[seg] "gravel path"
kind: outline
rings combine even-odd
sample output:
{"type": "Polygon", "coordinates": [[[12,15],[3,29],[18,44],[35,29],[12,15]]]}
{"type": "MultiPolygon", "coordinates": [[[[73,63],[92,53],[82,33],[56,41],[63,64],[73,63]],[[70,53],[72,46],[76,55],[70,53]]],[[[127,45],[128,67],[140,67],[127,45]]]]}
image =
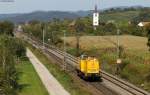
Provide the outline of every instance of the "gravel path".
{"type": "Polygon", "coordinates": [[[35,69],[42,81],[50,95],[70,95],[61,85],[53,76],[47,69],[37,58],[28,48],[27,50],[27,56],[33,65],[35,69]]]}

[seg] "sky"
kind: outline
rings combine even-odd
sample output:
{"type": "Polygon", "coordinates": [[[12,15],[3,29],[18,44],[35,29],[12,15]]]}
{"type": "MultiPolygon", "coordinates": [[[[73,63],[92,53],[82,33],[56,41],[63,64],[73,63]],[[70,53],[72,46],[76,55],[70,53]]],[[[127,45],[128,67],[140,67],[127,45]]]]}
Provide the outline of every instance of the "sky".
{"type": "MultiPolygon", "coordinates": [[[[55,10],[62,11],[72,11],[87,10],[91,10],[93,9],[95,4],[97,4],[98,8],[99,9],[103,9],[112,7],[123,6],[134,6],[138,5],[143,6],[150,7],[150,0],[14,0],[14,2],[4,2],[5,0],[0,0],[0,14],[15,13],[27,13],[35,11],[41,11],[39,10],[49,11],[53,10],[54,12],[55,10]]],[[[7,1],[9,0],[6,0],[7,1]]]]}

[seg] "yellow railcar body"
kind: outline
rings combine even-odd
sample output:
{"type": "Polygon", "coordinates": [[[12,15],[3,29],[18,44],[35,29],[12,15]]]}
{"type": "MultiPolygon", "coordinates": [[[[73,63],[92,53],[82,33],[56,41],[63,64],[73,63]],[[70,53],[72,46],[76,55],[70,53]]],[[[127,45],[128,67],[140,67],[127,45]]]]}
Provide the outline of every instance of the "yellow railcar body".
{"type": "Polygon", "coordinates": [[[84,73],[86,72],[86,67],[87,63],[86,60],[80,60],[80,68],[81,72],[85,72],[84,73]]]}
{"type": "Polygon", "coordinates": [[[83,77],[94,77],[92,76],[96,77],[100,77],[100,61],[99,63],[98,59],[94,58],[87,58],[83,59],[80,59],[77,69],[78,69],[78,74],[83,77]]]}
{"type": "Polygon", "coordinates": [[[100,67],[99,63],[97,59],[93,59],[91,60],[87,60],[87,62],[86,73],[92,73],[90,74],[95,73],[99,73],[100,69],[100,67]]]}

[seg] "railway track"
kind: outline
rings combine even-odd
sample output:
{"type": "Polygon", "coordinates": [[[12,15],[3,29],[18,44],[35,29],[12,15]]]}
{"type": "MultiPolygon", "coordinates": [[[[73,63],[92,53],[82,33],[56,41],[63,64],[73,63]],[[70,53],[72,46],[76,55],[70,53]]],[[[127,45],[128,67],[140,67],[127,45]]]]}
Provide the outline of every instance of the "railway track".
{"type": "MultiPolygon", "coordinates": [[[[101,71],[101,73],[104,81],[105,80],[106,80],[119,87],[129,93],[123,95],[150,95],[150,93],[147,92],[129,83],[114,76],[103,71],[101,71]]],[[[71,66],[72,69],[73,67],[75,71],[75,68],[78,63],[78,58],[75,57],[67,53],[65,53],[57,48],[53,46],[49,46],[48,44],[45,44],[45,49],[44,47],[45,52],[53,56],[55,56],[55,59],[59,59],[59,60],[61,63],[64,58],[64,55],[66,55],[66,63],[71,66]]],[[[98,82],[88,82],[88,84],[87,83],[86,81],[87,86],[88,85],[90,85],[91,85],[101,92],[101,94],[97,92],[97,95],[121,95],[119,94],[118,94],[113,90],[110,89],[103,84],[104,83],[98,82]]],[[[42,45],[44,45],[39,41],[37,42],[29,38],[28,39],[28,43],[29,41],[31,45],[32,44],[37,48],[43,49],[42,45]]]]}
{"type": "MultiPolygon", "coordinates": [[[[103,71],[101,71],[101,73],[104,79],[108,80],[109,81],[122,88],[127,91],[133,95],[150,95],[149,93],[141,89],[140,89],[137,87],[131,84],[116,77],[112,76],[112,75],[107,73],[103,71]]],[[[72,61],[74,63],[76,63],[71,65],[73,65],[77,64],[79,62],[77,61],[78,59],[73,56],[69,54],[66,54],[67,58],[68,59],[72,61]]],[[[54,49],[54,51],[63,56],[64,54],[65,53],[59,50],[54,49]]],[[[91,84],[95,85],[95,87],[101,86],[102,85],[98,85],[98,86],[96,85],[100,83],[93,83],[91,84]]],[[[111,93],[110,93],[106,95],[111,95],[111,93]]],[[[102,91],[104,91],[103,89],[102,91]]]]}

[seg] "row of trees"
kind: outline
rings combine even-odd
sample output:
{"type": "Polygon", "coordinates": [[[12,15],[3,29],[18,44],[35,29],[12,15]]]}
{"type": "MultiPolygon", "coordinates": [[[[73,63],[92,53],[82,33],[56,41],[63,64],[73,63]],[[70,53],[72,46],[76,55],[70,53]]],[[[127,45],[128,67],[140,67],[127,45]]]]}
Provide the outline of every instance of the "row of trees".
{"type": "MultiPolygon", "coordinates": [[[[24,25],[24,31],[42,40],[42,31],[44,28],[46,32],[45,35],[45,41],[49,41],[49,43],[58,44],[62,42],[60,38],[61,37],[63,36],[63,30],[66,30],[68,36],[69,35],[76,35],[76,32],[79,30],[80,35],[115,35],[117,34],[117,28],[119,28],[121,32],[121,34],[126,34],[138,36],[145,36],[145,38],[148,34],[147,30],[142,28],[138,26],[137,27],[138,22],[143,21],[149,21],[150,16],[149,15],[149,8],[143,8],[143,9],[136,7],[138,8],[129,8],[125,9],[128,11],[133,9],[136,10],[142,9],[138,16],[133,19],[130,23],[123,25],[118,25],[116,29],[116,23],[112,22],[101,22],[99,26],[98,25],[97,30],[94,30],[93,27],[92,23],[92,19],[91,17],[87,17],[81,18],[75,20],[65,19],[63,20],[55,19],[49,22],[31,21],[27,24],[29,25],[24,25]],[[82,26],[79,24],[80,27],[77,28],[76,25],[78,25],[79,22],[82,23],[82,26]],[[82,30],[78,29],[80,28],[81,26],[82,30]]],[[[115,9],[120,11],[123,9],[115,9]]]]}
{"type": "Polygon", "coordinates": [[[61,35],[63,28],[63,27],[62,23],[61,23],[56,20],[55,22],[50,22],[46,23],[38,21],[32,21],[28,23],[29,24],[23,26],[23,30],[24,32],[29,34],[30,36],[35,38],[39,40],[43,40],[43,29],[45,32],[44,31],[45,37],[45,42],[52,44],[57,45],[62,42],[60,38],[60,37],[57,36],[61,35]]]}
{"type": "Polygon", "coordinates": [[[24,47],[24,45],[22,41],[18,39],[13,37],[13,31],[14,27],[13,23],[6,21],[2,22],[0,22],[0,95],[17,95],[17,90],[19,87],[19,85],[17,81],[18,79],[18,72],[16,70],[15,66],[17,62],[18,58],[23,57],[21,56],[25,56],[25,51],[26,51],[24,47]]]}
{"type": "Polygon", "coordinates": [[[131,23],[132,21],[132,23],[137,25],[139,22],[150,22],[150,9],[146,9],[142,11],[140,11],[139,15],[132,19],[131,23]]]}
{"type": "Polygon", "coordinates": [[[111,8],[103,11],[103,13],[107,14],[110,13],[120,12],[133,11],[142,11],[149,10],[150,8],[148,7],[135,6],[133,7],[121,7],[111,8]]]}
{"type": "MultiPolygon", "coordinates": [[[[51,40],[52,42],[54,41],[53,38],[57,38],[59,37],[51,37],[54,36],[60,35],[59,36],[63,34],[63,31],[61,30],[65,30],[67,31],[67,35],[71,35],[75,34],[75,30],[72,28],[69,27],[75,27],[75,23],[75,22],[79,22],[79,21],[85,25],[81,26],[83,27],[83,31],[79,31],[82,33],[80,34],[91,35],[116,35],[116,29],[117,31],[115,23],[111,22],[104,22],[100,23],[100,24],[97,28],[97,30],[94,30],[93,27],[92,22],[92,18],[88,17],[84,17],[86,18],[82,18],[75,20],[67,20],[69,19],[62,20],[54,19],[53,21],[45,23],[44,22],[42,23],[39,21],[33,21],[29,22],[29,24],[24,26],[24,31],[29,33],[35,36],[40,38],[41,40],[42,38],[42,28],[44,28],[46,32],[46,38],[52,38],[51,40]],[[73,23],[74,25],[72,25],[73,23]]],[[[120,33],[125,34],[129,34],[139,36],[146,36],[146,31],[142,30],[142,28],[138,27],[137,24],[130,24],[123,26],[121,26],[117,27],[123,32],[120,33]]]]}

